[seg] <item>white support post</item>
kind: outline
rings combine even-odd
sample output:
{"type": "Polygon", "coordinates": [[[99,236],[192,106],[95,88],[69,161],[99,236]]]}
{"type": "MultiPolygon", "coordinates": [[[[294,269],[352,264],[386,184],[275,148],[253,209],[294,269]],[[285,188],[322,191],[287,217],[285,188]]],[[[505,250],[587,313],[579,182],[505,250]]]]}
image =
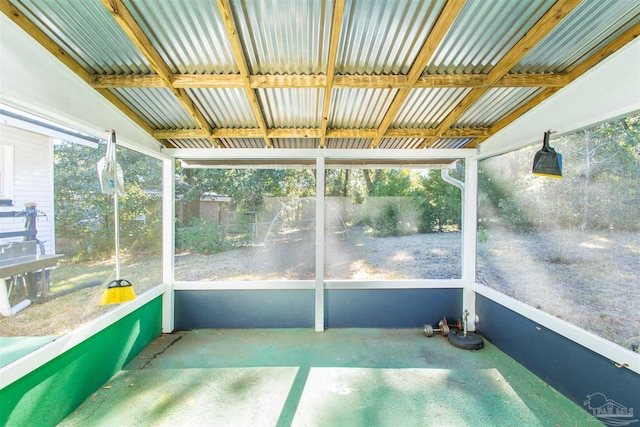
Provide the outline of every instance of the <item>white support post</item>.
{"type": "Polygon", "coordinates": [[[163,162],[162,215],[162,262],[163,268],[162,275],[162,279],[165,286],[165,291],[163,295],[162,322],[162,333],[171,333],[174,329],[174,292],[173,287],[174,275],[175,233],[174,217],[175,219],[175,159],[171,158],[165,158],[163,162]]]}
{"type": "Polygon", "coordinates": [[[473,289],[476,279],[476,246],[477,224],[477,199],[478,177],[478,160],[467,159],[465,162],[465,181],[462,204],[463,211],[462,216],[462,229],[463,233],[462,250],[463,269],[462,274],[462,278],[464,283],[463,292],[463,307],[462,314],[463,318],[467,313],[467,326],[469,331],[475,331],[475,321],[476,317],[475,306],[475,292],[473,289]]]}
{"type": "Polygon", "coordinates": [[[324,309],[325,304],[324,291],[324,261],[325,239],[324,231],[325,203],[324,197],[325,191],[325,159],[322,151],[320,151],[316,159],[316,240],[315,251],[316,251],[315,264],[315,330],[319,332],[324,331],[325,326],[324,321],[325,310],[324,309]]]}

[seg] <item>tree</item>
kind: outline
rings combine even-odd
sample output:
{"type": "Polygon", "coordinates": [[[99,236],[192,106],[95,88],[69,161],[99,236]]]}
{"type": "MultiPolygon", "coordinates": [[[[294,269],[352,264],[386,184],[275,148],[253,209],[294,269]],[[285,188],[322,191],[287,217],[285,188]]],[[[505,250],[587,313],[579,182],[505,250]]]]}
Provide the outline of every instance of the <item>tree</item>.
{"type": "MultiPolygon", "coordinates": [[[[94,149],[82,145],[66,142],[62,142],[54,144],[54,196],[57,246],[66,254],[80,259],[101,258],[114,251],[113,197],[102,193],[99,184],[96,165],[98,161],[104,154],[104,148],[94,149]]],[[[122,249],[129,249],[135,244],[148,250],[160,250],[159,244],[160,216],[161,169],[158,160],[118,146],[118,162],[124,171],[126,196],[120,198],[119,213],[122,249]],[[149,237],[155,242],[148,242],[149,237]]]]}
{"type": "Polygon", "coordinates": [[[459,226],[461,221],[461,193],[458,188],[446,182],[441,178],[439,170],[430,170],[428,175],[420,177],[419,187],[412,192],[413,199],[419,211],[419,216],[418,231],[422,233],[427,233],[435,231],[443,232],[446,226],[459,226]]]}

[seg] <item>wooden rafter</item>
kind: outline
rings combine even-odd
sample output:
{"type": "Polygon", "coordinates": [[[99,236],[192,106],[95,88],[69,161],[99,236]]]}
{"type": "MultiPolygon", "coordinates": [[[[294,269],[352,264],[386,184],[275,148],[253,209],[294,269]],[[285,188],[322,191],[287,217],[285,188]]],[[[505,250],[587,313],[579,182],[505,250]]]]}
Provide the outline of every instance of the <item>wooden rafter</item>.
{"type": "Polygon", "coordinates": [[[414,86],[424,71],[427,62],[431,57],[440,43],[443,39],[460,11],[464,5],[464,0],[450,0],[446,4],[416,58],[407,76],[407,88],[399,90],[386,113],[378,129],[378,133],[377,137],[373,139],[372,146],[377,147],[381,139],[409,95],[411,90],[414,86]]]}
{"type": "Polygon", "coordinates": [[[339,44],[343,17],[344,13],[344,0],[336,0],[333,11],[329,47],[329,52],[327,62],[326,78],[323,103],[321,127],[320,144],[320,148],[324,148],[327,129],[329,112],[335,71],[335,66],[339,44]]]}
{"type": "Polygon", "coordinates": [[[582,0],[558,0],[503,57],[492,69],[487,75],[488,81],[488,86],[472,89],[443,120],[436,129],[436,135],[427,141],[427,147],[432,144],[463,115],[465,111],[471,107],[476,102],[488,91],[489,87],[493,85],[501,79],[538,43],[562,21],[582,0]]]}
{"type": "MultiPolygon", "coordinates": [[[[3,13],[49,52],[83,80],[89,83],[91,80],[91,74],[86,70],[61,47],[18,10],[6,0],[0,0],[0,9],[3,13]]],[[[110,91],[105,89],[95,89],[99,93],[123,112],[127,116],[139,126],[152,136],[154,129],[136,113],[132,110],[110,91]]]]}
{"type": "MultiPolygon", "coordinates": [[[[267,137],[272,138],[297,138],[301,139],[312,138],[320,138],[322,134],[321,128],[273,128],[267,130],[267,137]]],[[[262,129],[252,128],[219,128],[213,130],[213,137],[218,138],[262,138],[262,129]]],[[[200,139],[208,137],[206,132],[200,129],[192,130],[158,130],[153,133],[154,137],[161,140],[176,139],[200,139]]],[[[355,138],[372,139],[378,135],[377,130],[373,129],[326,129],[325,138],[355,138]]],[[[435,129],[388,129],[383,138],[429,138],[435,136],[435,129]]],[[[448,138],[486,138],[490,136],[490,130],[486,128],[454,128],[449,130],[441,137],[448,138]]]]}
{"type": "Polygon", "coordinates": [[[240,71],[242,82],[257,123],[262,132],[262,136],[265,141],[267,147],[271,147],[271,142],[267,135],[267,128],[263,113],[254,90],[251,86],[249,70],[237,28],[230,5],[228,0],[217,0],[217,2],[234,57],[237,66],[240,71]]]}
{"type": "MultiPolygon", "coordinates": [[[[631,41],[640,36],[640,23],[637,23],[601,49],[595,53],[569,72],[567,76],[567,84],[572,82],[594,66],[624,46],[631,41]]],[[[501,130],[524,114],[550,97],[557,92],[560,88],[548,88],[514,111],[490,128],[489,136],[479,138],[480,142],[501,130]]]]}
{"type": "MultiPolygon", "coordinates": [[[[328,88],[326,75],[253,75],[249,77],[251,89],[257,89],[286,88],[290,89],[311,88],[328,88]]],[[[407,75],[334,75],[332,88],[380,89],[403,89],[408,88],[407,75]]],[[[244,88],[243,78],[238,74],[178,74],[173,76],[173,86],[177,88],[207,88],[211,89],[230,88],[244,88]]],[[[167,86],[164,81],[157,73],[149,75],[91,75],[90,84],[95,88],[159,88],[167,86]]],[[[488,75],[484,74],[473,74],[469,75],[420,75],[413,88],[445,88],[490,87],[488,75]]],[[[491,86],[496,87],[564,87],[569,81],[569,76],[565,74],[509,74],[504,76],[491,86]]]]}
{"type": "MultiPolygon", "coordinates": [[[[153,75],[93,75],[26,16],[8,0],[0,0],[0,10],[48,51],[152,136],[170,146],[172,140],[180,146],[179,139],[196,139],[195,145],[204,145],[204,139],[218,145],[218,138],[236,138],[261,139],[270,147],[272,138],[313,138],[319,140],[320,147],[325,147],[327,138],[350,138],[372,140],[371,147],[377,147],[383,138],[419,138],[425,140],[424,147],[429,146],[440,138],[460,138],[471,139],[466,148],[476,146],[572,82],[592,67],[640,35],[640,24],[636,24],[590,57],[578,64],[567,73],[557,74],[509,74],[515,65],[569,14],[582,0],[558,0],[492,69],[488,74],[423,75],[427,63],[444,38],[464,4],[464,0],[448,0],[406,75],[336,75],[335,70],[345,5],[345,0],[334,0],[328,51],[326,73],[311,75],[251,75],[229,0],[216,0],[239,72],[238,74],[174,74],[155,47],[127,9],[123,0],[101,0],[123,30],[149,62],[153,75]],[[284,128],[268,128],[255,90],[275,88],[300,89],[304,88],[323,89],[322,120],[318,127],[298,129],[284,128]],[[378,89],[394,89],[396,94],[377,129],[328,129],[333,88],[378,89]],[[193,118],[199,128],[187,130],[156,130],[116,95],[115,88],[168,88],[193,118]],[[467,94],[449,114],[433,129],[389,128],[414,88],[467,88],[467,94]],[[194,103],[186,90],[195,88],[221,89],[236,88],[245,90],[258,126],[253,128],[227,128],[213,129],[200,109],[194,103]],[[489,89],[504,87],[537,87],[545,89],[489,128],[455,128],[456,123],[489,89]]],[[[193,142],[183,141],[188,146],[193,142]]]]}
{"type": "Polygon", "coordinates": [[[218,141],[211,136],[212,129],[207,120],[183,88],[177,88],[173,85],[174,75],[157,50],[153,45],[121,0],[102,0],[102,2],[123,30],[149,62],[152,68],[164,82],[166,86],[170,90],[191,116],[199,127],[207,133],[207,137],[213,145],[218,145],[218,141]]]}

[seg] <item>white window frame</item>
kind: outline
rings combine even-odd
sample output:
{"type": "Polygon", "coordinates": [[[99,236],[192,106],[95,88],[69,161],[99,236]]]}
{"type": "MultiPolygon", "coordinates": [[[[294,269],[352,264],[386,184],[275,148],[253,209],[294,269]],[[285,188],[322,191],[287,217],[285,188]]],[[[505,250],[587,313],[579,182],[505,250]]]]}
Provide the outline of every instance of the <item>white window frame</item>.
{"type": "Polygon", "coordinates": [[[0,145],[0,199],[13,199],[13,165],[14,147],[6,145],[0,145]]]}

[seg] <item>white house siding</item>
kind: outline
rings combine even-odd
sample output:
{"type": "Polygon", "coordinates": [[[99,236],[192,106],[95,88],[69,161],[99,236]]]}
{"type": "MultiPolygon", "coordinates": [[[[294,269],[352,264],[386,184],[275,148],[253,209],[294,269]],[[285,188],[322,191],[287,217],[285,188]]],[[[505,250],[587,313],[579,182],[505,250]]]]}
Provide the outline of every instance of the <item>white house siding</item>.
{"type": "MultiPolygon", "coordinates": [[[[0,206],[0,211],[23,211],[26,203],[37,203],[37,209],[39,213],[43,213],[47,216],[38,216],[36,224],[38,239],[45,242],[46,253],[54,253],[55,246],[54,235],[53,165],[53,143],[50,137],[9,126],[0,123],[0,146],[13,147],[7,152],[12,152],[13,158],[12,176],[5,176],[3,179],[12,181],[10,193],[2,196],[13,200],[13,206],[0,206]]],[[[24,217],[16,218],[0,218],[0,231],[17,231],[24,230],[24,217]]],[[[9,239],[3,241],[22,241],[23,237],[9,239]]]]}

